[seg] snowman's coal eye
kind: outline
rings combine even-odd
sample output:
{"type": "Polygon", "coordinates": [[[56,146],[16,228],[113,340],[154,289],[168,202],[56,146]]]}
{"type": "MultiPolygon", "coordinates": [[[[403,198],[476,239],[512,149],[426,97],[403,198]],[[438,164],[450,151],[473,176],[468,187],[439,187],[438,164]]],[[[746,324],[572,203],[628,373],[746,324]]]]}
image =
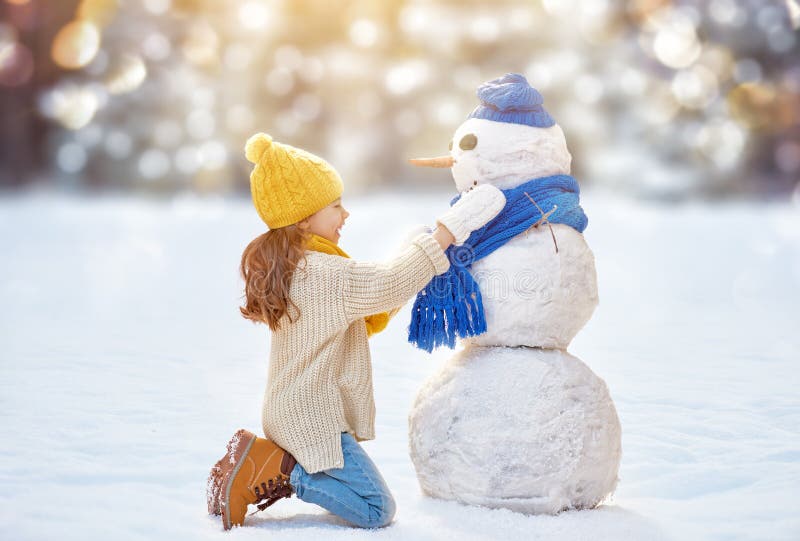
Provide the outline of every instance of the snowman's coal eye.
{"type": "Polygon", "coordinates": [[[470,150],[475,148],[477,144],[477,137],[473,134],[470,133],[463,136],[459,143],[459,147],[463,150],[470,150]]]}
{"type": "Polygon", "coordinates": [[[449,143],[448,148],[448,150],[452,151],[453,146],[453,142],[452,139],[449,143]]]}

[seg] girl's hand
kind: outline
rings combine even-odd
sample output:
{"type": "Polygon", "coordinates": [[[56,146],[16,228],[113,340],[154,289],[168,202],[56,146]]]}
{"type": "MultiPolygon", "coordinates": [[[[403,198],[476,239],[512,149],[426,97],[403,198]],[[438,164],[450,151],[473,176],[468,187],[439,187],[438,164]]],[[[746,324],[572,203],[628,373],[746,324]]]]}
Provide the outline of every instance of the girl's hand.
{"type": "Polygon", "coordinates": [[[448,211],[437,218],[437,222],[446,228],[453,235],[456,245],[462,245],[473,231],[482,227],[496,217],[505,206],[506,200],[501,190],[491,184],[481,184],[465,193],[448,211]]]}
{"type": "Polygon", "coordinates": [[[455,239],[451,232],[444,226],[440,224],[437,228],[432,234],[433,238],[438,242],[442,250],[446,250],[455,240],[455,239]]]}

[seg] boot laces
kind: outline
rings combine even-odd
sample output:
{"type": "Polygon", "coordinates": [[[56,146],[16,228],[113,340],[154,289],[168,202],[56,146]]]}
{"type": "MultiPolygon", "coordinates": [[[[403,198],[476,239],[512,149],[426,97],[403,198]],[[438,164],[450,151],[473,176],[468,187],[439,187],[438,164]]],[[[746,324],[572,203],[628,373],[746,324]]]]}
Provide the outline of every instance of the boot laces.
{"type": "Polygon", "coordinates": [[[289,478],[279,474],[276,478],[268,480],[268,482],[261,482],[259,486],[255,486],[254,489],[258,511],[262,511],[282,498],[289,498],[294,492],[290,482],[289,478]]]}

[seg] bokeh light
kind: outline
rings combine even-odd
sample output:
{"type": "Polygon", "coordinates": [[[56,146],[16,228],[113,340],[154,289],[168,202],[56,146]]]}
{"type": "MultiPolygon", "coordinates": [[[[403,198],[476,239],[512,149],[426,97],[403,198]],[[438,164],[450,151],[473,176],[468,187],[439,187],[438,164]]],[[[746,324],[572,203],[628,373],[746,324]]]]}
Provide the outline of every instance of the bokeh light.
{"type": "Polygon", "coordinates": [[[594,104],[601,100],[604,93],[604,85],[601,79],[595,76],[587,74],[583,74],[578,77],[575,83],[575,97],[582,102],[586,104],[594,104]]]}
{"type": "Polygon", "coordinates": [[[109,93],[114,94],[121,94],[131,92],[135,90],[145,81],[147,74],[147,69],[144,62],[140,56],[132,54],[125,54],[118,60],[117,64],[109,73],[106,78],[106,83],[109,93]]]}
{"type": "Polygon", "coordinates": [[[206,109],[197,108],[190,112],[186,119],[186,130],[194,139],[201,140],[209,138],[215,133],[216,123],[214,116],[206,109]]]}
{"type": "Polygon", "coordinates": [[[292,45],[282,45],[275,50],[274,59],[276,64],[291,70],[300,70],[303,66],[303,54],[298,48],[292,45]]]}
{"type": "Polygon", "coordinates": [[[54,62],[65,69],[76,69],[81,68],[89,64],[98,52],[100,44],[100,35],[98,29],[93,23],[83,20],[75,20],[64,26],[54,38],[51,53],[54,62]]]}
{"type": "Polygon", "coordinates": [[[125,132],[118,130],[112,130],[106,137],[104,140],[104,150],[110,157],[116,160],[122,160],[130,156],[133,148],[133,142],[130,136],[125,132]]]}
{"type": "Polygon", "coordinates": [[[140,155],[138,163],[139,170],[142,177],[147,180],[152,180],[160,178],[167,174],[170,170],[171,164],[170,158],[162,149],[151,148],[146,150],[140,155]]]}
{"type": "Polygon", "coordinates": [[[204,169],[211,170],[217,170],[223,168],[226,164],[228,157],[227,149],[223,142],[216,140],[210,140],[200,145],[198,153],[199,163],[204,169]]]}
{"type": "Polygon", "coordinates": [[[423,60],[414,60],[390,67],[387,71],[385,78],[385,84],[387,89],[393,94],[407,94],[425,83],[430,74],[430,68],[423,60]]]}
{"type": "Polygon", "coordinates": [[[59,147],[56,156],[56,162],[61,171],[65,173],[72,174],[80,172],[86,165],[88,158],[86,150],[80,145],[74,142],[67,142],[59,147]]]}
{"type": "Polygon", "coordinates": [[[233,71],[242,71],[247,69],[251,63],[253,57],[253,53],[250,47],[243,43],[237,42],[229,45],[225,48],[223,60],[224,65],[229,69],[233,71]]]}
{"type": "Polygon", "coordinates": [[[367,19],[357,19],[351,23],[349,30],[349,36],[351,41],[357,46],[367,48],[373,46],[377,42],[379,35],[379,30],[377,25],[374,21],[367,19]]]}
{"type": "Polygon", "coordinates": [[[714,99],[718,96],[718,82],[715,74],[712,70],[700,65],[696,65],[689,69],[678,71],[673,79],[671,87],[676,100],[685,107],[693,109],[703,109],[710,105],[714,99]]]}
{"type": "Polygon", "coordinates": [[[174,159],[175,166],[178,171],[186,175],[190,175],[196,172],[200,165],[200,161],[197,148],[193,146],[181,146],[175,154],[174,159]]]}
{"type": "Polygon", "coordinates": [[[739,165],[743,158],[742,154],[747,138],[745,130],[735,122],[728,120],[714,120],[700,127],[693,142],[695,146],[702,154],[713,162],[715,166],[724,171],[728,171],[739,165]]]}
{"type": "Polygon", "coordinates": [[[250,131],[254,128],[254,120],[251,112],[248,107],[242,104],[237,104],[230,107],[226,113],[226,124],[229,130],[235,133],[246,133],[250,131]]]}
{"type": "Polygon", "coordinates": [[[155,15],[162,15],[168,12],[172,4],[171,0],[142,0],[142,4],[143,4],[146,10],[155,15]]]}
{"type": "Polygon", "coordinates": [[[739,27],[745,23],[747,15],[746,11],[738,6],[736,0],[711,0],[708,5],[708,11],[712,19],[719,24],[728,26],[739,27]]]}
{"type": "Polygon", "coordinates": [[[24,85],[30,81],[34,70],[34,62],[32,53],[25,45],[13,42],[0,43],[0,86],[15,87],[24,85]]]}
{"type": "Polygon", "coordinates": [[[500,24],[495,15],[481,14],[476,17],[470,22],[468,30],[471,38],[475,41],[482,43],[491,43],[497,40],[501,30],[500,24]]]}
{"type": "Polygon", "coordinates": [[[147,59],[155,61],[162,61],[170,57],[172,47],[168,39],[161,33],[154,32],[147,36],[142,43],[142,52],[147,59]]]}
{"type": "Polygon", "coordinates": [[[101,28],[109,24],[116,14],[118,8],[118,4],[117,0],[82,0],[76,12],[76,19],[93,23],[96,27],[101,28]]]}
{"type": "Polygon", "coordinates": [[[219,60],[218,56],[219,40],[217,33],[211,25],[204,21],[194,23],[190,28],[187,36],[182,45],[182,50],[185,57],[189,62],[200,67],[213,65],[219,60]]]}
{"type": "Polygon", "coordinates": [[[774,124],[775,118],[776,93],[774,87],[768,84],[744,83],[734,88],[728,95],[728,103],[732,116],[744,126],[754,130],[766,129],[774,124]]]}
{"type": "Polygon", "coordinates": [[[652,46],[655,57],[665,65],[672,68],[682,68],[690,66],[700,55],[702,48],[697,36],[693,23],[689,17],[675,11],[667,11],[651,18],[651,24],[656,31],[652,46]]]}
{"type": "Polygon", "coordinates": [[[288,68],[284,66],[279,66],[269,71],[265,79],[265,85],[270,92],[277,96],[282,96],[291,92],[294,86],[294,77],[292,71],[288,68]]]}
{"type": "Polygon", "coordinates": [[[269,21],[269,11],[268,6],[261,1],[256,0],[252,0],[244,3],[239,7],[238,14],[239,21],[244,28],[252,30],[265,30],[269,21]]]}
{"type": "Polygon", "coordinates": [[[796,0],[785,0],[786,5],[789,15],[791,23],[791,27],[796,30],[800,27],[800,3],[796,0]]]}
{"type": "Polygon", "coordinates": [[[157,122],[153,131],[153,141],[159,148],[167,148],[176,147],[183,140],[183,130],[180,124],[174,120],[170,119],[164,119],[157,122]]]}
{"type": "Polygon", "coordinates": [[[71,130],[77,130],[87,125],[93,118],[101,103],[100,92],[94,87],[87,85],[78,85],[70,83],[64,83],[44,94],[40,102],[39,107],[42,114],[59,122],[62,126],[71,130]]]}

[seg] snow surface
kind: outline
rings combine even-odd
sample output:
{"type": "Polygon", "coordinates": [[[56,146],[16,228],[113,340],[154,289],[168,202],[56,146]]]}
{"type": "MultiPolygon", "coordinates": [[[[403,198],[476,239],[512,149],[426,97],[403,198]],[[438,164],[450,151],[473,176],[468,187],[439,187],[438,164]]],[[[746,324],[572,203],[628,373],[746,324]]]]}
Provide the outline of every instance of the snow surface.
{"type": "MultiPolygon", "coordinates": [[[[540,517],[423,498],[408,454],[407,417],[418,388],[453,352],[444,349],[429,355],[406,344],[409,304],[372,343],[377,413],[377,439],[363,445],[382,471],[399,504],[395,522],[383,531],[356,531],[323,510],[293,498],[247,519],[250,526],[225,535],[219,518],[206,515],[205,480],[236,428],[258,429],[269,339],[266,329],[243,320],[237,310],[241,286],[236,270],[243,247],[264,229],[249,201],[181,197],[168,202],[108,198],[84,200],[61,196],[11,196],[0,199],[0,307],[0,538],[13,540],[262,539],[286,533],[294,539],[407,539],[778,540],[800,539],[800,436],[798,303],[800,295],[800,214],[797,206],[754,203],[664,205],[638,203],[604,194],[584,192],[581,201],[591,221],[585,235],[596,257],[600,305],[569,349],[606,381],[621,419],[623,451],[619,485],[611,502],[595,510],[540,517]]],[[[354,258],[381,259],[393,252],[410,224],[430,222],[445,208],[451,193],[380,195],[344,199],[351,213],[341,244],[354,258]]]]}

